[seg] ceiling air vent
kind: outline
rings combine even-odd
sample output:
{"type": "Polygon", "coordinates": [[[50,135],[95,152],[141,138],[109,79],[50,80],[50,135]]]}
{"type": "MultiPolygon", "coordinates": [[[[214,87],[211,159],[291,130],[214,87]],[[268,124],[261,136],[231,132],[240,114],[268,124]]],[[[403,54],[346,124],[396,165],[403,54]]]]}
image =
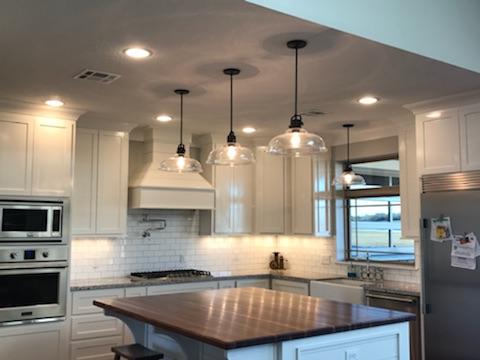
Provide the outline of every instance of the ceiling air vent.
{"type": "Polygon", "coordinates": [[[121,77],[121,75],[110,73],[94,70],[90,69],[86,69],[74,76],[74,79],[89,80],[90,80],[102,83],[109,84],[121,77]]]}

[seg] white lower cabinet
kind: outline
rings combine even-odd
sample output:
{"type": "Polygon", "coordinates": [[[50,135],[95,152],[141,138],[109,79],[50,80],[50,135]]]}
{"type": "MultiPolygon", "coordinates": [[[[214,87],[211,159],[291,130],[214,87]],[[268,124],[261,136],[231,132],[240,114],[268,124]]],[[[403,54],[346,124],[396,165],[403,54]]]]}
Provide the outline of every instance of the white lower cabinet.
{"type": "Polygon", "coordinates": [[[191,283],[166,285],[150,286],[147,289],[147,295],[157,295],[173,293],[193,292],[207,290],[213,290],[218,289],[218,282],[214,281],[207,282],[191,283]]]}
{"type": "Polygon", "coordinates": [[[283,280],[274,279],[273,281],[272,279],[272,290],[298,294],[305,295],[309,296],[309,285],[310,284],[297,281],[293,281],[283,280]]]}
{"type": "Polygon", "coordinates": [[[270,289],[270,279],[242,279],[236,281],[236,286],[237,288],[248,287],[254,287],[261,288],[270,289]]]}
{"type": "Polygon", "coordinates": [[[219,289],[234,288],[236,287],[235,281],[233,280],[226,280],[224,281],[219,281],[218,283],[218,287],[219,289]]]}
{"type": "Polygon", "coordinates": [[[117,336],[115,337],[101,338],[78,341],[71,343],[70,358],[72,360],[113,360],[114,356],[111,351],[111,347],[115,346],[122,345],[123,341],[123,336],[117,336]]]}
{"type": "Polygon", "coordinates": [[[6,327],[0,328],[0,360],[63,360],[67,359],[68,346],[67,345],[67,323],[63,321],[49,324],[40,324],[6,327]]]}

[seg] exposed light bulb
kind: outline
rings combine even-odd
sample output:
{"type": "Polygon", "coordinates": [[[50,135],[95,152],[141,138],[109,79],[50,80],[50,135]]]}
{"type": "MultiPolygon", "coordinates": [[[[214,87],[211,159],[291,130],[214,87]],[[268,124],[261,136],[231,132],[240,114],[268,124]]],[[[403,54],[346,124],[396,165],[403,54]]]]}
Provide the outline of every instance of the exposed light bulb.
{"type": "Polygon", "coordinates": [[[178,156],[176,163],[177,165],[177,169],[178,167],[179,171],[182,171],[185,167],[185,158],[182,156],[178,156]]]}
{"type": "Polygon", "coordinates": [[[227,156],[229,160],[234,160],[237,154],[237,150],[235,146],[236,145],[229,145],[227,151],[227,156]]]}
{"type": "Polygon", "coordinates": [[[298,132],[292,132],[290,141],[291,143],[292,148],[299,148],[301,140],[300,133],[298,132]]]}
{"type": "Polygon", "coordinates": [[[353,177],[351,173],[346,173],[345,172],[344,177],[345,184],[350,185],[352,183],[353,177]]]}

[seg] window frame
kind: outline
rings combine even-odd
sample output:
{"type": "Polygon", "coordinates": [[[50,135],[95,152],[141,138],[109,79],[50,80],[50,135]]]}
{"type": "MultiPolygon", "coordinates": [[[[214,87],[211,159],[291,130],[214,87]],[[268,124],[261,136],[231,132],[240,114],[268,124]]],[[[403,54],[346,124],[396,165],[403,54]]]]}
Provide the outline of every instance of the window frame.
{"type": "MultiPolygon", "coordinates": [[[[344,257],[345,261],[364,263],[366,260],[351,257],[351,241],[350,210],[351,208],[349,199],[352,199],[391,196],[400,196],[400,185],[395,185],[393,186],[388,186],[366,189],[345,189],[341,190],[344,206],[343,205],[344,213],[344,257]]],[[[412,261],[399,261],[391,260],[387,261],[369,260],[371,262],[379,264],[392,265],[414,266],[416,262],[415,251],[414,252],[412,261]]],[[[382,157],[370,159],[363,161],[356,161],[351,164],[358,164],[366,162],[389,160],[398,160],[398,156],[396,157],[382,157]]],[[[400,197],[400,204],[402,200],[400,197]]]]}

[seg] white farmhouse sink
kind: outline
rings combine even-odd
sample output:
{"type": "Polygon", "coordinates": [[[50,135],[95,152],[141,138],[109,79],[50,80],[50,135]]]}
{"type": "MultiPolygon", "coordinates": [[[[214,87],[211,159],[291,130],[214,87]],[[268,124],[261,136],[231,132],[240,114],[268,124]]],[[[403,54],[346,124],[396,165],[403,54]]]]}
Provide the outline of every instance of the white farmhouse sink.
{"type": "Polygon", "coordinates": [[[316,297],[322,298],[330,300],[355,304],[365,304],[365,297],[364,286],[368,282],[343,278],[338,278],[336,279],[316,280],[310,282],[310,295],[316,297]]]}

